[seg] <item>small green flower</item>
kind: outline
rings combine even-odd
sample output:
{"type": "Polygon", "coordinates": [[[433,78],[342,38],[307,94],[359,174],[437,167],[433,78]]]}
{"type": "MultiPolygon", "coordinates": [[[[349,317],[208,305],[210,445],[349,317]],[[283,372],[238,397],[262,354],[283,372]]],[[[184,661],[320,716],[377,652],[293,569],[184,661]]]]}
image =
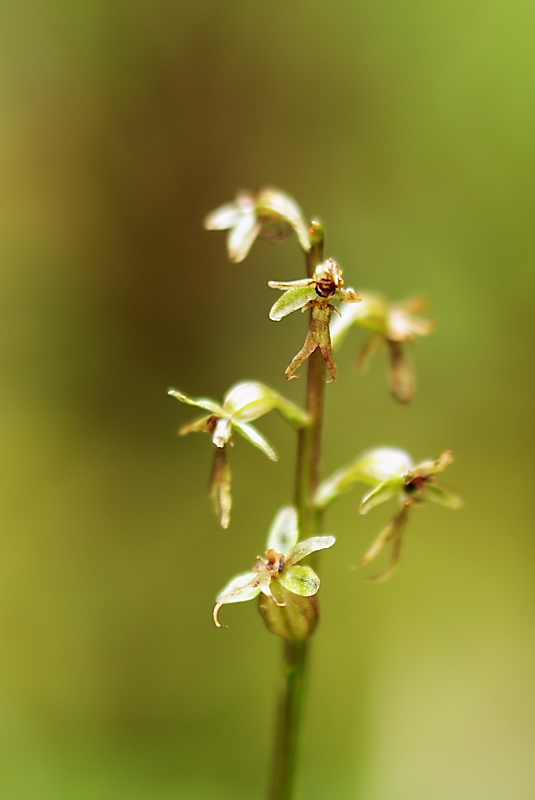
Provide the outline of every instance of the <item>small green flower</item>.
{"type": "Polygon", "coordinates": [[[210,493],[216,513],[223,528],[227,528],[230,521],[231,501],[231,476],[226,447],[233,444],[231,436],[235,430],[272,460],[276,462],[277,456],[273,448],[254,426],[249,423],[276,408],[291,424],[301,427],[308,424],[308,415],[293,403],[260,382],[246,382],[236,383],[226,394],[221,405],[210,398],[192,398],[175,389],[168,390],[168,394],[182,402],[209,412],[182,427],[178,432],[182,435],[192,432],[204,432],[209,433],[216,448],[210,486],[210,493]]]}
{"type": "Polygon", "coordinates": [[[299,543],[298,519],[295,508],[288,506],[281,508],[275,517],[268,535],[265,556],[259,556],[251,570],[237,575],[231,579],[217,596],[212,618],[218,628],[228,627],[219,622],[218,615],[220,608],[225,604],[241,602],[251,600],[262,594],[278,607],[282,607],[291,602],[291,595],[308,598],[313,596],[319,591],[320,579],[311,568],[297,563],[313,552],[331,547],[335,542],[335,537],[329,535],[312,537],[299,543]],[[286,602],[282,602],[275,597],[272,590],[272,582],[276,582],[288,593],[286,602]]]}
{"type": "Polygon", "coordinates": [[[388,543],[392,544],[390,567],[376,578],[382,581],[393,574],[398,564],[402,536],[410,509],[430,501],[456,510],[462,506],[461,498],[435,483],[435,477],[449,467],[453,460],[453,451],[448,450],[434,461],[426,461],[416,465],[406,451],[397,448],[383,447],[365,452],[354,461],[336,472],[319,486],[316,494],[315,505],[322,510],[331,502],[359,482],[367,483],[373,487],[363,498],[360,505],[360,513],[365,514],[379,504],[397,496],[399,507],[397,513],[379,535],[358,566],[367,564],[382,552],[388,543]]]}
{"type": "Polygon", "coordinates": [[[272,188],[265,188],[256,194],[244,191],[238,193],[234,202],[222,205],[205,218],[204,225],[207,230],[228,230],[227,247],[230,260],[236,263],[243,261],[248,254],[255,240],[260,236],[266,239],[277,242],[283,241],[295,232],[303,251],[310,250],[308,227],[301,210],[295,200],[283,191],[272,188]]]}
{"type": "Polygon", "coordinates": [[[336,379],[336,364],[333,357],[330,332],[330,323],[332,312],[340,313],[338,309],[331,304],[332,299],[348,303],[357,303],[361,299],[352,288],[344,289],[343,273],[339,265],[332,257],[316,267],[313,278],[287,282],[269,281],[268,286],[285,292],[272,307],[269,315],[272,320],[278,321],[294,311],[311,309],[310,327],[304,344],[285,371],[286,379],[297,377],[293,374],[318,347],[321,351],[332,379],[336,379]]]}
{"type": "Polygon", "coordinates": [[[332,344],[335,349],[340,344],[350,327],[354,325],[361,327],[371,332],[359,353],[358,364],[360,371],[364,370],[374,352],[384,344],[388,347],[390,358],[390,392],[400,403],[409,403],[414,393],[414,377],[412,368],[405,352],[406,343],[414,341],[418,336],[428,335],[434,329],[434,322],[416,316],[427,308],[427,302],[422,298],[415,298],[399,303],[391,304],[379,295],[371,293],[362,293],[362,302],[357,306],[345,307],[342,311],[339,319],[333,320],[331,327],[332,344]]]}

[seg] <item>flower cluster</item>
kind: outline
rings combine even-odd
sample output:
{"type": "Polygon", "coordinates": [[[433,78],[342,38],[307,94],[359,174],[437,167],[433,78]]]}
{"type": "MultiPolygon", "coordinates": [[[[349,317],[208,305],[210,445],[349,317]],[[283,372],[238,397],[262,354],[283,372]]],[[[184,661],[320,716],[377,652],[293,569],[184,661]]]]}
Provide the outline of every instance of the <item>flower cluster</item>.
{"type": "MultiPolygon", "coordinates": [[[[400,403],[408,403],[414,394],[414,375],[406,352],[408,344],[432,331],[434,323],[419,316],[427,307],[422,298],[392,304],[378,294],[346,288],[340,265],[332,258],[324,259],[324,231],[320,221],[307,222],[295,200],[283,191],[269,187],[256,192],[240,191],[233,202],[222,205],[207,216],[204,223],[208,230],[226,230],[229,259],[236,264],[244,260],[258,237],[278,243],[295,234],[301,249],[306,253],[306,278],[292,281],[269,281],[268,286],[283,293],[270,309],[270,320],[279,321],[295,311],[310,311],[309,326],[304,343],[284,372],[287,379],[295,378],[297,370],[319,349],[332,381],[336,379],[337,367],[333,353],[353,325],[364,329],[368,334],[357,359],[362,370],[378,347],[386,346],[389,354],[389,384],[391,393],[400,403]]],[[[260,613],[271,632],[295,640],[305,639],[313,632],[318,620],[316,595],[321,582],[312,567],[301,563],[306,557],[335,544],[333,535],[316,535],[299,542],[298,512],[292,505],[279,509],[269,531],[265,553],[259,556],[250,570],[235,575],[216,597],[213,617],[216,627],[225,628],[218,618],[222,606],[258,598],[260,613]]],[[[390,499],[396,499],[396,512],[357,565],[366,565],[391,546],[389,567],[376,577],[381,581],[390,576],[398,565],[403,536],[412,509],[431,501],[454,509],[462,506],[459,497],[438,485],[435,478],[452,464],[453,454],[449,449],[435,460],[415,464],[408,452],[387,446],[366,451],[322,482],[311,499],[312,486],[307,485],[299,515],[314,514],[316,521],[331,502],[360,482],[370,487],[360,503],[361,515],[390,499]]],[[[183,403],[203,410],[203,414],[181,428],[179,433],[204,432],[210,436],[215,449],[210,488],[212,503],[223,529],[229,526],[232,505],[231,476],[228,455],[235,431],[274,462],[278,458],[272,446],[251,422],[276,409],[293,427],[302,429],[299,444],[314,442],[311,451],[319,452],[321,394],[318,388],[325,370],[317,353],[320,371],[313,368],[309,374],[308,413],[262,383],[246,380],[233,385],[220,403],[208,398],[193,398],[173,388],[168,393],[183,403]]],[[[299,450],[300,467],[312,474],[319,465],[299,450]]]]}

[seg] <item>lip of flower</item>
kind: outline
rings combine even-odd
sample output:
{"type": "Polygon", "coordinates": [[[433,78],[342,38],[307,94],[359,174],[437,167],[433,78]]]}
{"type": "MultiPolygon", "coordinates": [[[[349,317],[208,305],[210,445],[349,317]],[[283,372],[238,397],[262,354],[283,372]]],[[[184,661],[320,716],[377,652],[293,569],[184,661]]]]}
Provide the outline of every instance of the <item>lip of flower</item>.
{"type": "Polygon", "coordinates": [[[317,593],[320,583],[318,576],[310,567],[298,565],[300,561],[313,552],[331,547],[335,542],[335,537],[327,535],[312,537],[298,543],[298,532],[297,511],[292,507],[284,507],[277,514],[270,529],[265,556],[258,556],[256,563],[250,571],[238,574],[230,580],[217,596],[213,614],[214,623],[218,627],[223,628],[227,627],[220,622],[218,616],[220,608],[225,604],[248,601],[253,599],[262,593],[278,606],[286,606],[275,598],[271,589],[271,581],[278,581],[290,593],[309,598],[317,593]]]}

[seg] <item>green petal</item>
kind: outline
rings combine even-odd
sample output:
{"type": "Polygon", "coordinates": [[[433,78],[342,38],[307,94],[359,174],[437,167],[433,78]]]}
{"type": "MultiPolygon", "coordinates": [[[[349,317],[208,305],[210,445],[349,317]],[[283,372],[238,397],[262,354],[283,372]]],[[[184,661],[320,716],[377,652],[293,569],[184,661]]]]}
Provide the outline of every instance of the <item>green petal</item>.
{"type": "Polygon", "coordinates": [[[308,566],[292,566],[282,572],[279,580],[283,587],[294,594],[304,597],[309,597],[314,595],[318,592],[320,585],[320,580],[316,573],[308,566]]]}
{"type": "Polygon", "coordinates": [[[459,496],[433,483],[428,483],[425,487],[424,491],[427,499],[438,504],[454,509],[460,509],[463,505],[463,501],[459,496]]]}
{"type": "Polygon", "coordinates": [[[272,307],[268,316],[274,321],[278,321],[289,314],[295,311],[303,308],[306,304],[312,300],[317,299],[317,295],[314,286],[303,286],[287,290],[272,307]]]}
{"type": "Polygon", "coordinates": [[[334,536],[325,535],[312,537],[298,543],[292,548],[287,561],[291,564],[295,564],[313,552],[329,548],[335,544],[336,540],[334,536]]]}
{"type": "Polygon", "coordinates": [[[235,421],[234,426],[237,431],[252,444],[262,451],[269,458],[273,461],[277,461],[277,455],[275,451],[267,441],[254,426],[249,424],[235,421]]]}
{"type": "Polygon", "coordinates": [[[174,397],[183,403],[209,411],[214,415],[219,416],[224,416],[221,406],[211,399],[207,398],[199,398],[195,399],[188,396],[175,389],[172,388],[168,390],[168,394],[174,397]]]}
{"type": "Polygon", "coordinates": [[[295,508],[291,506],[287,506],[280,509],[277,513],[272,523],[267,539],[266,548],[275,550],[278,553],[288,556],[296,544],[299,536],[298,525],[298,516],[295,508]]]}
{"type": "Polygon", "coordinates": [[[395,478],[380,484],[363,498],[360,505],[360,513],[365,514],[373,508],[389,499],[399,492],[402,487],[402,482],[400,478],[395,478]]]}

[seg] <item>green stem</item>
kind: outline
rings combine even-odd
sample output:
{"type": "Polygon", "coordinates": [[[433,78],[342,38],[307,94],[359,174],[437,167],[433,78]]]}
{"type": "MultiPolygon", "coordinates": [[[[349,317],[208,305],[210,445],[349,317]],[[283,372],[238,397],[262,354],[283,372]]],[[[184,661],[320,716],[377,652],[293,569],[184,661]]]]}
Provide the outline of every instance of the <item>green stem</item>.
{"type": "MultiPolygon", "coordinates": [[[[285,640],[283,646],[282,681],[278,708],[269,800],[294,800],[296,796],[301,737],[307,683],[310,643],[308,639],[303,641],[285,640]]],[[[324,360],[318,348],[308,360],[306,407],[311,420],[311,425],[298,432],[295,490],[295,503],[298,511],[301,539],[306,539],[319,533],[319,518],[313,506],[313,497],[319,481],[325,382],[324,360]]],[[[312,277],[316,266],[324,260],[324,244],[323,229],[319,223],[312,222],[310,232],[313,244],[306,256],[307,276],[312,277]]]]}

